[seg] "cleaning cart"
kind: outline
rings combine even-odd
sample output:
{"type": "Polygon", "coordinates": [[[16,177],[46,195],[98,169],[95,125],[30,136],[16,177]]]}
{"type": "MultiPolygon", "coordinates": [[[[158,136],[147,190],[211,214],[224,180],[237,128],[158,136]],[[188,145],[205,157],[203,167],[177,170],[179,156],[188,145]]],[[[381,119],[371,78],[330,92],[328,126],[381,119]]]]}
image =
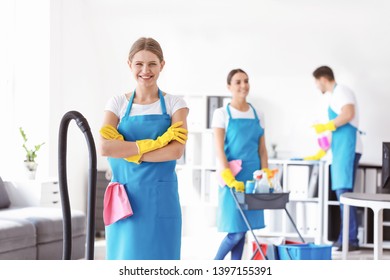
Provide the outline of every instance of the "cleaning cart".
{"type": "Polygon", "coordinates": [[[255,259],[254,258],[258,252],[265,261],[267,259],[262,250],[259,242],[245,214],[244,210],[254,210],[277,209],[284,209],[286,213],[298,235],[302,243],[306,243],[299,231],[295,223],[287,209],[286,205],[289,200],[289,192],[275,193],[259,193],[251,194],[240,192],[236,192],[232,189],[230,189],[232,195],[238,209],[243,218],[246,225],[248,229],[251,233],[254,239],[257,248],[254,252],[251,259],[255,259]]]}

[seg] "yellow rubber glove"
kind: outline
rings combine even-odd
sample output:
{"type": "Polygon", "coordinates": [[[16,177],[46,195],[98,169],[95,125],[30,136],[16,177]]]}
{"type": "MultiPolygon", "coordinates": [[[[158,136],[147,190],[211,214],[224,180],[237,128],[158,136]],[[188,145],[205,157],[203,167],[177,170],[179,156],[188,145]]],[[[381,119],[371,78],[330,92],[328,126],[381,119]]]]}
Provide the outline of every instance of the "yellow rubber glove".
{"type": "Polygon", "coordinates": [[[313,125],[314,129],[315,129],[317,134],[319,134],[326,131],[335,131],[336,129],[335,125],[333,120],[332,120],[325,124],[317,124],[313,125]]]}
{"type": "Polygon", "coordinates": [[[170,126],[166,132],[155,140],[148,139],[136,141],[139,150],[139,154],[141,155],[148,152],[161,148],[167,145],[172,141],[175,140],[184,145],[187,139],[187,133],[188,133],[187,129],[181,127],[183,123],[184,122],[180,121],[170,126]]]}
{"type": "Polygon", "coordinates": [[[278,169],[275,169],[271,170],[267,168],[262,169],[262,170],[265,174],[266,172],[267,178],[267,179],[271,186],[272,180],[277,172],[278,172],[278,169]]]}
{"type": "MultiPolygon", "coordinates": [[[[102,127],[99,132],[104,139],[111,140],[119,140],[124,141],[124,139],[123,135],[120,134],[117,129],[110,125],[106,125],[102,127]]],[[[141,162],[140,160],[142,156],[138,154],[130,157],[124,158],[126,161],[135,163],[139,164],[141,162]]]]}
{"type": "Polygon", "coordinates": [[[318,153],[312,156],[305,157],[304,160],[313,161],[315,161],[319,160],[326,155],[326,151],[325,151],[321,149],[317,152],[318,153]]]}
{"type": "Polygon", "coordinates": [[[244,183],[236,180],[231,171],[229,168],[227,168],[222,171],[221,176],[224,181],[228,187],[233,188],[235,188],[237,192],[244,192],[245,188],[244,183]]]}
{"type": "Polygon", "coordinates": [[[110,125],[106,125],[102,127],[99,132],[100,132],[101,136],[105,139],[110,140],[124,140],[124,139],[123,135],[120,134],[117,129],[110,125]]]}
{"type": "Polygon", "coordinates": [[[267,174],[267,178],[270,179],[272,179],[274,176],[278,171],[278,169],[275,169],[271,170],[267,168],[265,168],[261,170],[267,174]]]}

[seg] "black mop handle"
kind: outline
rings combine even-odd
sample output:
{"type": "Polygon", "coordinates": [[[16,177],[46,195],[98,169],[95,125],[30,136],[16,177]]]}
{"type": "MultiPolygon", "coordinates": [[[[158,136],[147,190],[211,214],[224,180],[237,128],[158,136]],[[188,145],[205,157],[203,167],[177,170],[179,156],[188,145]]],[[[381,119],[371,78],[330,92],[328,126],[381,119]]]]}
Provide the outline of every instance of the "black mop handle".
{"type": "Polygon", "coordinates": [[[66,158],[67,150],[67,134],[69,123],[73,118],[83,133],[87,141],[89,152],[89,169],[88,192],[87,222],[86,245],[86,259],[90,260],[94,259],[94,248],[95,226],[96,185],[97,171],[96,149],[93,137],[88,123],[82,114],[76,111],[68,111],[63,117],[61,121],[59,130],[58,163],[59,183],[63,216],[63,260],[71,260],[72,240],[72,228],[71,211],[67,181],[67,162],[66,158]]]}

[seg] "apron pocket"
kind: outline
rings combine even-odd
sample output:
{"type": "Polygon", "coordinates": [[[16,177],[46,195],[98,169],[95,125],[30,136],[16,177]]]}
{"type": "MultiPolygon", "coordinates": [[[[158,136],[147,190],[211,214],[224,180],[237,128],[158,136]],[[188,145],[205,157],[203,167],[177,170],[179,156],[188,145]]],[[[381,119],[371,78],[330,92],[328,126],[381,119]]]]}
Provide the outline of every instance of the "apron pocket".
{"type": "Polygon", "coordinates": [[[158,204],[157,211],[157,217],[162,218],[181,218],[181,211],[177,187],[177,181],[172,181],[170,182],[157,182],[157,206],[158,204]]]}

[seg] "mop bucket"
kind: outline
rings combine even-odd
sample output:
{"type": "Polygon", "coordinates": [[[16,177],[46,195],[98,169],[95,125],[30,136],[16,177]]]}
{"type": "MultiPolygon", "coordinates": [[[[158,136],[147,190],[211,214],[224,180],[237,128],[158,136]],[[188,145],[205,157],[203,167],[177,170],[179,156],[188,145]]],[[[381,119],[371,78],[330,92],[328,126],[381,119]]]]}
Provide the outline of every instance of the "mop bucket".
{"type": "MultiPolygon", "coordinates": [[[[278,248],[276,248],[280,245],[276,245],[271,243],[260,243],[260,246],[262,250],[264,256],[267,256],[269,260],[277,260],[279,259],[278,252],[278,248]]],[[[256,242],[252,240],[252,249],[254,254],[256,252],[252,259],[255,260],[263,260],[263,259],[262,255],[257,251],[256,253],[257,246],[256,242]]],[[[303,242],[299,241],[289,240],[285,240],[283,245],[300,244],[304,244],[303,242]]]]}
{"type": "Polygon", "coordinates": [[[280,260],[331,260],[332,245],[318,245],[309,243],[307,244],[291,244],[281,245],[277,246],[278,250],[278,256],[280,260]]]}
{"type": "MultiPolygon", "coordinates": [[[[253,241],[252,244],[253,253],[257,253],[252,257],[252,260],[264,260],[263,256],[261,255],[259,251],[258,251],[256,252],[257,249],[257,245],[255,241],[253,241]]],[[[260,247],[262,251],[264,256],[268,255],[267,254],[268,244],[264,244],[262,243],[261,242],[260,247]]]]}

